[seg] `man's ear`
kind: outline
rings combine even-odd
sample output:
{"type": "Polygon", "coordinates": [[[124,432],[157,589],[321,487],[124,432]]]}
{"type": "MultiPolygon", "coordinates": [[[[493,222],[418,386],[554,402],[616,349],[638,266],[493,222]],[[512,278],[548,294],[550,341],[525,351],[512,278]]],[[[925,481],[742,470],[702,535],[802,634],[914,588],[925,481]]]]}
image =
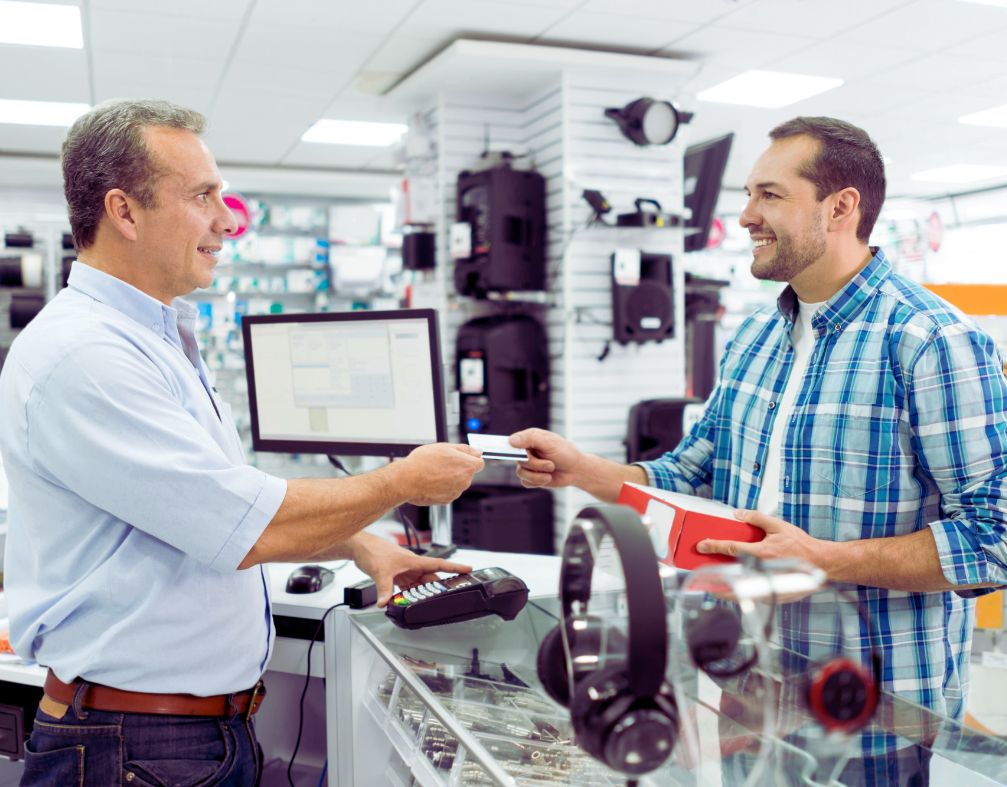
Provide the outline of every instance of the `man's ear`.
{"type": "Polygon", "coordinates": [[[113,189],[106,193],[104,200],[105,216],[114,230],[126,240],[135,241],[139,238],[135,212],[138,205],[135,201],[121,189],[113,189]]]}
{"type": "Polygon", "coordinates": [[[855,234],[860,216],[859,210],[860,198],[859,190],[852,187],[846,187],[830,196],[830,212],[828,216],[829,231],[840,231],[852,227],[855,234]]]}

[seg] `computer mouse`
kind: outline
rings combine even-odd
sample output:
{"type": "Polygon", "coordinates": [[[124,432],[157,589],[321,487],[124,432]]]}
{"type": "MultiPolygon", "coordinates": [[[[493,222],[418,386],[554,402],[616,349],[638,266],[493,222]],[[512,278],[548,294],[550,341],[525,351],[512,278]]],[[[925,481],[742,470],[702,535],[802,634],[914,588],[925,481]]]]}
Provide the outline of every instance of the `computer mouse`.
{"type": "Polygon", "coordinates": [[[299,594],[317,592],[331,582],[334,574],[332,570],[319,565],[305,565],[299,567],[292,572],[288,578],[286,586],[286,592],[299,594]]]}

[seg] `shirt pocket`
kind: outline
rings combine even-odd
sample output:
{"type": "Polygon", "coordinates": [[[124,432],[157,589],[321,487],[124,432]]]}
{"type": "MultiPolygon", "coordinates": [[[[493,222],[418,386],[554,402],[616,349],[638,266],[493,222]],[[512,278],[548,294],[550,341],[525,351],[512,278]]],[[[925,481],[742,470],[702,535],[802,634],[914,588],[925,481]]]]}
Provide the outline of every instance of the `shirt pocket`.
{"type": "Polygon", "coordinates": [[[897,483],[904,469],[906,454],[902,444],[909,439],[901,435],[899,413],[895,408],[883,405],[850,402],[819,408],[812,421],[809,457],[815,492],[838,497],[855,503],[855,507],[888,499],[885,491],[897,483]]]}

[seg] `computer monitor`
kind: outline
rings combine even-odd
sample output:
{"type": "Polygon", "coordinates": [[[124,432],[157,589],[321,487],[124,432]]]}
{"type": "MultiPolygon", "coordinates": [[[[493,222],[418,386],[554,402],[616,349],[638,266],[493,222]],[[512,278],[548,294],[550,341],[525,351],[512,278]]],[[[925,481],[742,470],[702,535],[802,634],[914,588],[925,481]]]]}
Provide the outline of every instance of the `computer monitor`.
{"type": "Polygon", "coordinates": [[[685,252],[698,251],[706,247],[734,135],[729,134],[688,147],[684,157],[684,205],[692,211],[691,217],[686,223],[685,252]]]}
{"type": "Polygon", "coordinates": [[[250,316],[242,319],[253,448],[258,451],[403,457],[418,446],[446,440],[444,397],[436,311],[429,309],[250,316]]]}

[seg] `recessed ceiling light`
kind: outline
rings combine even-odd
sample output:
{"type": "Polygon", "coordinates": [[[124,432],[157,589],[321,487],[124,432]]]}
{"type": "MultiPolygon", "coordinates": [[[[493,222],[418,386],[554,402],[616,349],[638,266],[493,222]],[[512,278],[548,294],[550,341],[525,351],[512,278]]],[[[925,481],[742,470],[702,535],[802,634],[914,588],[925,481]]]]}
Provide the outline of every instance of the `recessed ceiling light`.
{"type": "Polygon", "coordinates": [[[958,119],[960,123],[973,125],[997,127],[1007,127],[1007,105],[1001,106],[962,116],[958,119]]]}
{"type": "Polygon", "coordinates": [[[1007,8],[1007,0],[963,0],[966,2],[970,2],[979,4],[995,6],[1007,8]]]}
{"type": "Polygon", "coordinates": [[[0,0],[0,43],[71,48],[83,48],[80,12],[78,6],[66,5],[0,0]]]}
{"type": "Polygon", "coordinates": [[[397,141],[408,130],[405,124],[391,123],[352,121],[323,119],[318,121],[303,134],[302,140],[306,142],[351,145],[376,146],[388,146],[397,141]]]}
{"type": "Polygon", "coordinates": [[[54,102],[0,99],[0,123],[11,124],[51,126],[62,126],[69,127],[80,116],[90,109],[88,104],[78,103],[54,102]]]}
{"type": "Polygon", "coordinates": [[[779,108],[843,85],[842,79],[770,71],[750,70],[699,93],[697,97],[701,101],[744,105],[768,108],[779,108]]]}
{"type": "Polygon", "coordinates": [[[998,178],[1007,178],[1007,166],[990,165],[961,164],[942,167],[915,173],[911,176],[913,180],[923,182],[952,183],[967,183],[998,178]]]}

